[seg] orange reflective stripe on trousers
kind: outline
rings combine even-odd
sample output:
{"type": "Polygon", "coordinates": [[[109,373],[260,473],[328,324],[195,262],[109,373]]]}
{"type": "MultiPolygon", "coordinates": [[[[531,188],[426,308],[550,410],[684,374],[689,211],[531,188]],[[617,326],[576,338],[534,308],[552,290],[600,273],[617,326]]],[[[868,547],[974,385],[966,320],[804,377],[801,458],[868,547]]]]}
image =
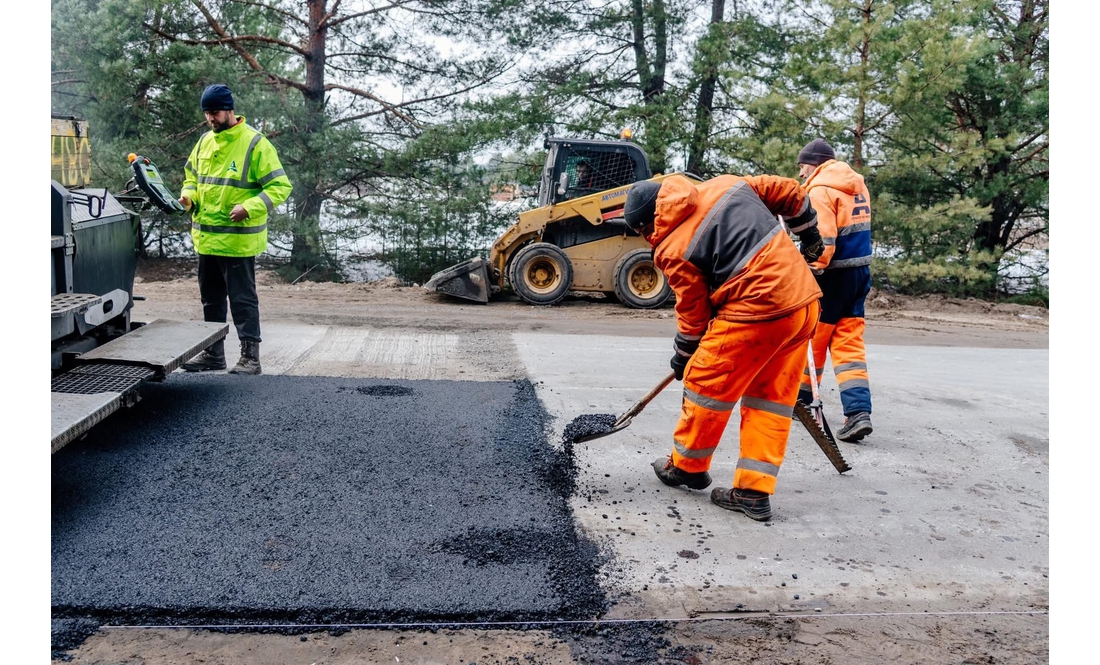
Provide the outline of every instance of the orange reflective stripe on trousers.
{"type": "Polygon", "coordinates": [[[819,313],[817,301],[787,316],[773,321],[739,322],[713,320],[685,372],[681,415],[674,432],[673,463],[680,469],[690,472],[707,471],[736,403],[740,400],[740,453],[733,481],[733,487],[774,493],[777,475],[784,456],[801,375],[806,363],[806,349],[819,313]]]}

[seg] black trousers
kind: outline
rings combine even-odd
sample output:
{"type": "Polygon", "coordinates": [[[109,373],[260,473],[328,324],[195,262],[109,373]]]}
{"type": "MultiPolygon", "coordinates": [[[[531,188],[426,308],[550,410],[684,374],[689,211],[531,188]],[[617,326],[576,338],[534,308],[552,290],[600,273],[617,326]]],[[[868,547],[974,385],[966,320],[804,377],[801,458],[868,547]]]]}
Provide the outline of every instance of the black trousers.
{"type": "Polygon", "coordinates": [[[255,278],[255,257],[229,257],[199,254],[198,281],[205,322],[227,322],[227,310],[231,311],[234,325],[241,341],[260,342],[259,302],[255,278]]]}

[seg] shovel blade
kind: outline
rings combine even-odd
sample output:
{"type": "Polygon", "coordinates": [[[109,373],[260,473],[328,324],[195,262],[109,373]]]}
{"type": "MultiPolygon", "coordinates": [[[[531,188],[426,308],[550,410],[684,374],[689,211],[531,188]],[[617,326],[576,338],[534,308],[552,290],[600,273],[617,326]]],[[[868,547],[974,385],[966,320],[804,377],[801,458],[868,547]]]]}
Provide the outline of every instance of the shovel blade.
{"type": "Polygon", "coordinates": [[[608,436],[625,428],[631,423],[632,418],[627,418],[627,419],[617,422],[611,427],[604,431],[583,435],[574,439],[573,442],[576,443],[586,442],[608,436]]]}

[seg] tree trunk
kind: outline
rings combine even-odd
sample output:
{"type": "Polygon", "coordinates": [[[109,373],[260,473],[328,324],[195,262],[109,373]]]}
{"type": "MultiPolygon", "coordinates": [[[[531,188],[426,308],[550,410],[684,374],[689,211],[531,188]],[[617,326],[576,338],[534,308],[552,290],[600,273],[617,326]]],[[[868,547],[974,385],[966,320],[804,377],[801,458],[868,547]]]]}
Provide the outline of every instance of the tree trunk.
{"type": "Polygon", "coordinates": [[[864,163],[863,154],[864,135],[866,130],[866,111],[868,99],[869,59],[874,4],[874,0],[866,0],[861,10],[862,16],[862,33],[860,47],[860,62],[858,80],[856,112],[853,132],[854,136],[852,162],[852,167],[857,171],[862,169],[864,163]]]}
{"type": "MultiPolygon", "coordinates": [[[[305,124],[299,131],[301,142],[307,145],[319,135],[325,121],[325,69],[327,28],[324,22],[327,0],[308,0],[308,42],[305,60],[305,87],[303,93],[307,115],[305,124]]],[[[322,259],[320,217],[323,201],[319,184],[315,179],[308,179],[300,183],[294,183],[294,197],[298,214],[294,227],[291,255],[291,267],[300,273],[313,268],[322,259]]],[[[316,173],[315,169],[305,169],[309,173],[316,173]]],[[[306,159],[313,159],[312,150],[306,159]]]]}
{"type": "MultiPolygon", "coordinates": [[[[645,45],[645,6],[642,0],[632,0],[632,13],[633,47],[636,67],[643,104],[649,117],[660,117],[659,108],[665,88],[665,75],[667,64],[667,17],[663,0],[652,0],[652,14],[654,30],[654,44],[652,65],[645,45]]],[[[664,171],[666,166],[667,150],[663,136],[664,128],[647,125],[647,132],[649,141],[651,169],[656,173],[664,171]]]]}
{"type": "MultiPolygon", "coordinates": [[[[1020,211],[1019,206],[1012,196],[1011,190],[1007,190],[995,195],[990,203],[991,210],[989,220],[978,224],[975,230],[974,238],[978,249],[992,251],[1006,248],[1020,211]]],[[[989,167],[989,172],[984,179],[989,183],[1006,177],[1010,172],[1012,166],[1010,157],[1003,157],[989,167]]]]}
{"type": "Polygon", "coordinates": [[[702,175],[705,155],[708,145],[709,136],[712,124],[713,99],[717,81],[718,63],[714,61],[716,42],[720,41],[723,35],[722,26],[724,15],[725,0],[712,0],[712,15],[708,34],[700,44],[700,48],[703,68],[692,134],[689,146],[689,154],[686,168],[687,172],[702,175]]]}

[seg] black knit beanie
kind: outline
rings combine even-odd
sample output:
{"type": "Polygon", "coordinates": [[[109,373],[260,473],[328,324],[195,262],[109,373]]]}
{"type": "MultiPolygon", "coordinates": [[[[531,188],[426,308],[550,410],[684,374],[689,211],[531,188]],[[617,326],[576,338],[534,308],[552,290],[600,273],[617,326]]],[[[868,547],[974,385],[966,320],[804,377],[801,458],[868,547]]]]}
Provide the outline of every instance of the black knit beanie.
{"type": "Polygon", "coordinates": [[[655,221],[656,202],[661,183],[645,180],[633,184],[627,196],[624,208],[624,222],[634,230],[638,230],[655,221]]]}
{"type": "Polygon", "coordinates": [[[819,138],[807,144],[800,152],[797,159],[797,164],[807,164],[813,166],[819,165],[827,161],[835,159],[835,154],[832,147],[823,139],[819,138]]]}
{"type": "Polygon", "coordinates": [[[234,110],[234,102],[232,94],[229,88],[222,84],[215,84],[207,87],[202,94],[201,99],[201,111],[209,111],[234,110]]]}

